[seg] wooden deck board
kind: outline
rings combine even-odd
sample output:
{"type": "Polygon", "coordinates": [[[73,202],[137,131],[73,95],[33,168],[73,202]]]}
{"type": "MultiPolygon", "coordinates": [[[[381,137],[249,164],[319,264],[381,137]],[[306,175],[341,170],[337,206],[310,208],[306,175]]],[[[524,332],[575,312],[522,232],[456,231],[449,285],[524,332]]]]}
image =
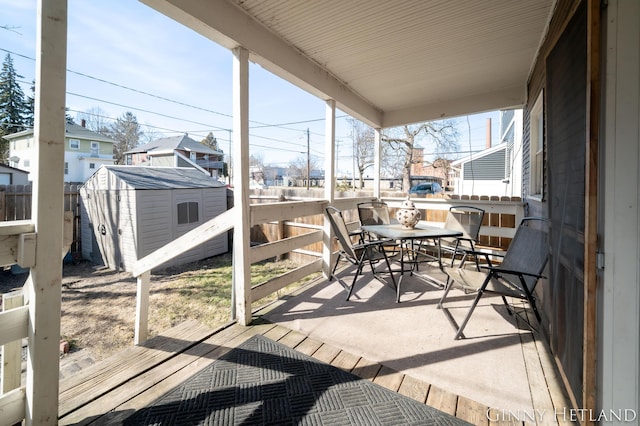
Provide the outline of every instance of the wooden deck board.
{"type": "Polygon", "coordinates": [[[368,380],[373,381],[377,375],[381,367],[381,365],[377,363],[367,360],[363,358],[360,358],[354,369],[350,372],[355,375],[361,378],[364,378],[368,380]]]}
{"type": "Polygon", "coordinates": [[[398,393],[398,391],[405,375],[383,365],[379,370],[376,376],[372,381],[377,384],[398,393]]]}
{"type": "MultiPolygon", "coordinates": [[[[95,425],[121,424],[124,419],[151,403],[209,365],[225,353],[241,344],[255,334],[260,334],[293,348],[300,352],[369,380],[375,383],[477,425],[512,423],[487,419],[488,407],[463,397],[458,396],[402,373],[278,325],[266,323],[245,327],[236,324],[214,331],[193,323],[185,323],[166,332],[147,347],[135,347],[91,367],[81,375],[73,376],[61,383],[62,390],[60,404],[65,410],[58,424],[95,425]],[[125,359],[133,355],[141,358],[141,362],[134,362],[131,368],[123,368],[125,359]],[[92,387],[97,388],[91,393],[80,392],[92,387]],[[141,365],[145,363],[154,362],[144,370],[141,365]],[[170,353],[166,348],[173,348],[176,352],[170,353]]],[[[540,359],[539,363],[544,370],[544,361],[540,359]]],[[[490,419],[493,411],[488,411],[490,419]]]]}
{"type": "MultiPolygon", "coordinates": [[[[61,405],[74,412],[59,412],[60,417],[60,424],[87,424],[97,419],[103,413],[124,407],[129,410],[142,408],[180,383],[207,366],[220,356],[250,337],[264,329],[260,328],[247,328],[235,325],[220,332],[165,361],[160,368],[154,368],[135,376],[135,369],[131,370],[131,378],[121,385],[110,387],[109,391],[93,399],[87,398],[87,405],[77,404],[78,397],[74,396],[68,400],[61,400],[61,405]]],[[[99,383],[90,382],[83,385],[83,388],[87,386],[99,387],[99,383]]],[[[114,358],[106,365],[119,364],[119,360],[114,358]]]]}
{"type": "Polygon", "coordinates": [[[430,386],[429,392],[427,396],[426,404],[440,410],[444,412],[455,416],[456,412],[457,400],[457,396],[442,389],[438,387],[434,386],[430,386]]]}
{"type": "Polygon", "coordinates": [[[489,407],[486,406],[469,399],[459,395],[457,402],[455,416],[475,425],[488,425],[489,419],[487,415],[489,407]]]}
{"type": "Polygon", "coordinates": [[[68,379],[61,382],[60,389],[60,395],[59,416],[64,416],[85,402],[98,398],[107,389],[113,389],[125,383],[134,377],[166,361],[191,346],[196,342],[205,338],[212,334],[213,330],[198,323],[189,321],[171,329],[164,333],[152,339],[145,346],[134,346],[117,354],[111,358],[108,364],[109,368],[102,368],[106,364],[98,363],[93,365],[68,379]]]}
{"type": "Polygon", "coordinates": [[[398,390],[399,393],[409,397],[422,403],[425,403],[426,401],[430,386],[430,384],[424,382],[418,379],[405,375],[400,386],[398,390]]]}

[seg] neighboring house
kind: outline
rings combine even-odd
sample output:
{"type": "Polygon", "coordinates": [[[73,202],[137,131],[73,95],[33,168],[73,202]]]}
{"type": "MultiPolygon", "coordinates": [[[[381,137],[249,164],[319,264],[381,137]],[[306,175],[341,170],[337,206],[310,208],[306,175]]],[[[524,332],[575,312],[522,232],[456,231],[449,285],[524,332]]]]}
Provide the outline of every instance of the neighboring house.
{"type": "Polygon", "coordinates": [[[424,148],[417,147],[412,149],[414,150],[412,156],[414,160],[411,165],[411,186],[421,183],[430,182],[438,182],[445,190],[451,186],[451,182],[449,182],[449,170],[451,161],[443,158],[438,158],[428,165],[423,161],[424,155],[424,148]]]}
{"type": "Polygon", "coordinates": [[[521,176],[522,172],[522,110],[501,110],[501,128],[499,144],[490,147],[478,153],[450,162],[450,180],[454,186],[454,193],[460,195],[499,196],[520,197],[522,192],[521,176]]]}
{"type": "MultiPolygon", "coordinates": [[[[70,183],[83,183],[102,165],[114,165],[113,146],[115,141],[98,133],[92,131],[80,125],[67,123],[65,127],[64,176],[64,181],[70,183]]],[[[35,167],[35,146],[33,130],[27,130],[4,136],[10,143],[9,160],[11,166],[20,168],[28,172],[33,172],[35,167]]]]}
{"type": "MultiPolygon", "coordinates": [[[[130,271],[136,261],[227,210],[227,192],[224,184],[194,169],[184,168],[118,166],[107,166],[99,169],[81,188],[81,233],[83,242],[82,253],[84,258],[103,264],[112,269],[130,271]]],[[[163,267],[179,265],[223,253],[228,250],[228,241],[225,233],[210,240],[167,262],[163,267]]]]}
{"type": "Polygon", "coordinates": [[[23,185],[28,183],[28,178],[29,172],[24,170],[9,166],[8,165],[0,164],[0,185],[23,185]]]}
{"type": "Polygon", "coordinates": [[[223,162],[223,152],[212,149],[192,139],[187,134],[179,136],[161,138],[135,148],[124,153],[125,161],[126,165],[152,166],[159,167],[192,167],[207,173],[215,179],[222,178],[223,162]]]}

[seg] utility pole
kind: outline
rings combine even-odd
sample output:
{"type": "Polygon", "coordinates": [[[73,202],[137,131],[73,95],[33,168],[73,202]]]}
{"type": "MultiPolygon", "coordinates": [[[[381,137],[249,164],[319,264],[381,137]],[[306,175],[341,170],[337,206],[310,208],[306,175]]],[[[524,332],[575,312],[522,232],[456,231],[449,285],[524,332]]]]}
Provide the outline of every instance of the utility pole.
{"type": "Polygon", "coordinates": [[[307,190],[311,189],[310,188],[310,136],[309,127],[307,130],[307,177],[306,175],[307,181],[307,190]]]}

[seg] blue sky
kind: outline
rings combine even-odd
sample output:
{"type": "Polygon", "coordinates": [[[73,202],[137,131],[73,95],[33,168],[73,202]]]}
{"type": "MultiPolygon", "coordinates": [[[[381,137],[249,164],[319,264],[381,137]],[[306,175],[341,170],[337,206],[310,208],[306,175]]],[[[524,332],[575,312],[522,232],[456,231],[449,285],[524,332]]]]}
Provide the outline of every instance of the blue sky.
{"type": "MultiPolygon", "coordinates": [[[[131,110],[139,122],[158,137],[187,133],[195,140],[201,140],[209,131],[213,132],[225,152],[229,152],[232,104],[232,53],[135,0],[68,0],[67,105],[71,115],[98,107],[106,114],[108,122],[131,110]]],[[[297,157],[306,158],[307,128],[310,132],[310,151],[315,160],[322,164],[324,153],[324,102],[251,63],[250,70],[250,153],[261,155],[267,164],[285,166],[297,157]]],[[[0,26],[11,27],[11,31],[0,29],[0,56],[11,53],[16,71],[24,77],[23,89],[27,95],[35,73],[36,0],[0,0],[0,26]]],[[[498,139],[499,115],[494,112],[470,116],[470,132],[465,117],[459,117],[462,149],[482,149],[485,145],[486,117],[493,118],[493,141],[498,139]]],[[[336,135],[338,142],[338,173],[351,173],[352,140],[345,114],[339,111],[336,135]]]]}

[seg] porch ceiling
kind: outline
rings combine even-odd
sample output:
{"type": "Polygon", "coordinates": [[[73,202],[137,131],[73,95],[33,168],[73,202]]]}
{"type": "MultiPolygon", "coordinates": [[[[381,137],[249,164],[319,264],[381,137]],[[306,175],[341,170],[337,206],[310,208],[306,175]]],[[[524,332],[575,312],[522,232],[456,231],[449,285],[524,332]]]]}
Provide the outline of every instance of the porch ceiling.
{"type": "Polygon", "coordinates": [[[289,0],[140,0],[229,49],[242,46],[248,50],[252,61],[323,99],[335,99],[339,108],[375,127],[385,127],[523,105],[525,101],[527,80],[539,46],[544,36],[556,0],[505,1],[501,0],[334,0],[312,1],[289,0]]]}

